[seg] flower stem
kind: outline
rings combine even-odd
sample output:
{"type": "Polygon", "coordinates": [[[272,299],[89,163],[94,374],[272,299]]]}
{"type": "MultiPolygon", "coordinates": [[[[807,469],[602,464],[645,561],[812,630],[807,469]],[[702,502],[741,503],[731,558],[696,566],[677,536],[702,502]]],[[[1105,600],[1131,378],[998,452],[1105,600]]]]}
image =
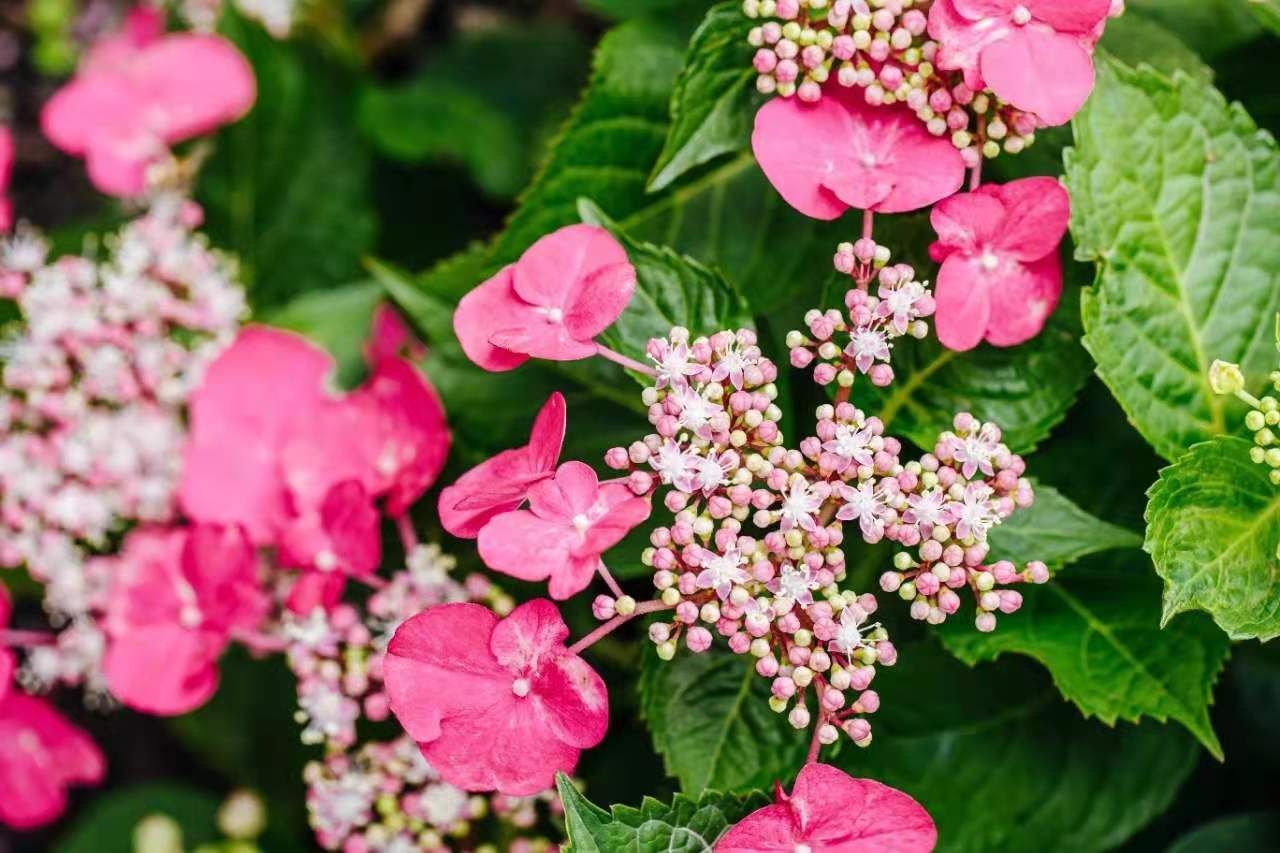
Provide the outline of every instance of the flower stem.
{"type": "Polygon", "coordinates": [[[288,645],[282,637],[274,636],[251,630],[237,630],[232,632],[233,638],[256,653],[283,652],[288,645]]]}
{"type": "Polygon", "coordinates": [[[978,162],[970,171],[969,186],[969,192],[977,191],[981,183],[982,173],[982,161],[980,158],[978,162]]]}
{"type": "Polygon", "coordinates": [[[51,645],[56,643],[57,637],[53,633],[41,631],[8,629],[10,630],[0,630],[0,647],[7,646],[34,646],[51,645]]]}
{"type": "Polygon", "coordinates": [[[649,613],[673,609],[673,606],[664,604],[661,600],[655,599],[638,604],[635,610],[630,614],[625,616],[619,615],[604,623],[569,647],[567,651],[571,654],[579,654],[630,620],[649,613]]]}
{"type": "Polygon", "coordinates": [[[872,239],[874,220],[874,212],[868,209],[863,212],[861,237],[868,240],[872,239]]]}
{"type": "Polygon", "coordinates": [[[656,371],[643,363],[636,361],[601,344],[596,341],[597,353],[602,357],[623,367],[652,377],[656,376],[656,371]]]}
{"type": "Polygon", "coordinates": [[[410,554],[419,545],[417,535],[407,511],[395,518],[397,529],[406,555],[410,554]]]}
{"type": "Polygon", "coordinates": [[[598,572],[616,599],[623,597],[624,593],[619,585],[602,561],[599,566],[598,572]]]}
{"type": "Polygon", "coordinates": [[[825,714],[820,713],[818,720],[814,723],[813,732],[805,763],[806,765],[816,762],[820,753],[821,745],[819,738],[819,733],[826,720],[825,714]]]}

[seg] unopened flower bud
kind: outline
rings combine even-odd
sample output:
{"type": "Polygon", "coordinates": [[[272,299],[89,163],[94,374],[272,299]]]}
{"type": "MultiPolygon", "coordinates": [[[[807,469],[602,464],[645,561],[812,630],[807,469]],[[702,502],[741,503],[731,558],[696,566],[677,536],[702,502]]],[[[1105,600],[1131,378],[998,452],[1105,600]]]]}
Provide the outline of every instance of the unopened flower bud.
{"type": "Polygon", "coordinates": [[[1245,378],[1239,365],[1215,359],[1209,370],[1209,384],[1214,392],[1221,395],[1233,395],[1243,390],[1245,386],[1245,378]]]}

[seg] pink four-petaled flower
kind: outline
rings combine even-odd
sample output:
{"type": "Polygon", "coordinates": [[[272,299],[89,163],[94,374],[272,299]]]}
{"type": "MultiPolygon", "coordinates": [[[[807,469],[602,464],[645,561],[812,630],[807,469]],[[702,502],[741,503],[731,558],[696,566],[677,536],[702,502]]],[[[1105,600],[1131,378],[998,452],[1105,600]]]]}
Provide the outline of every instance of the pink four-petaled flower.
{"type": "Polygon", "coordinates": [[[85,157],[90,179],[102,192],[129,197],[146,191],[146,169],[167,154],[168,146],[207,133],[246,114],[257,97],[253,70],[232,43],[216,35],[190,33],[163,35],[163,10],[140,5],[131,12],[123,32],[104,39],[90,51],[77,75],[47,102],[40,117],[43,131],[53,144],[69,154],[85,157]]]}
{"type": "Polygon", "coordinates": [[[942,264],[936,287],[936,327],[939,340],[952,350],[970,350],[985,338],[991,344],[1008,347],[1020,344],[1039,334],[1060,299],[1063,283],[1058,247],[1066,231],[1070,215],[1070,202],[1067,192],[1055,178],[1036,177],[1001,185],[985,184],[975,192],[958,195],[941,202],[931,213],[932,224],[939,238],[930,248],[931,256],[942,264]]]}
{"type": "Polygon", "coordinates": [[[960,190],[966,170],[961,154],[948,139],[933,137],[906,107],[871,106],[859,95],[836,87],[812,105],[793,98],[775,98],[757,112],[752,142],[756,158],[768,179],[787,202],[806,216],[826,220],[835,219],[850,208],[888,213],[905,212],[928,206],[960,190]]]}
{"type": "Polygon", "coordinates": [[[637,497],[625,483],[599,483],[596,473],[584,463],[572,461],[560,465],[553,478],[534,483],[528,490],[530,509],[510,511],[494,518],[479,532],[478,545],[480,556],[490,568],[527,581],[549,580],[548,593],[555,599],[564,600],[585,589],[603,565],[601,555],[622,540],[630,530],[650,516],[649,500],[637,497]]]}
{"type": "Polygon", "coordinates": [[[608,694],[602,678],[564,645],[569,631],[552,603],[542,598],[521,605],[502,621],[488,609],[474,604],[450,604],[430,608],[402,624],[391,641],[385,663],[385,681],[393,712],[444,781],[468,791],[496,790],[509,795],[531,795],[552,786],[556,772],[572,773],[581,750],[600,743],[608,727],[608,694]]]}
{"type": "Polygon", "coordinates": [[[716,843],[715,853],[899,853],[926,853],[934,848],[937,837],[935,823],[922,806],[907,794],[872,780],[855,779],[827,764],[809,763],[801,770],[789,796],[778,786],[776,803],[753,812],[733,827],[716,843]]]}
{"type": "Polygon", "coordinates": [[[460,301],[454,316],[454,329],[466,355],[481,368],[494,372],[514,369],[531,357],[561,361],[578,360],[595,354],[598,348],[593,339],[616,321],[631,299],[637,276],[620,243],[601,227],[574,224],[560,229],[536,241],[517,261],[471,291],[460,301]]]}
{"type": "Polygon", "coordinates": [[[1026,112],[1033,113],[1047,125],[1064,124],[1079,110],[1091,92],[1095,77],[1091,53],[1112,5],[1112,0],[939,0],[930,8],[929,35],[938,42],[937,64],[940,69],[965,71],[966,84],[975,91],[989,87],[999,98],[1026,112]]]}
{"type": "Polygon", "coordinates": [[[62,716],[49,702],[12,689],[7,694],[0,690],[0,788],[4,793],[0,798],[0,822],[20,831],[32,829],[53,822],[65,809],[67,801],[66,789],[73,784],[98,784],[106,774],[106,762],[101,752],[88,734],[62,716]]]}

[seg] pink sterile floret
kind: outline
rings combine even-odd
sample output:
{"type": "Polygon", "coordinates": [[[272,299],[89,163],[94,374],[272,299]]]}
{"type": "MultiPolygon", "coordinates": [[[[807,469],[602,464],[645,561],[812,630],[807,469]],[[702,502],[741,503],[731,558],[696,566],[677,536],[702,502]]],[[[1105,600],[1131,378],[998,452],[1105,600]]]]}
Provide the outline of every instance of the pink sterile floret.
{"type": "Polygon", "coordinates": [[[566,432],[567,412],[565,401],[560,392],[555,392],[546,401],[534,420],[528,445],[504,451],[468,471],[440,494],[438,510],[442,525],[450,534],[462,538],[475,538],[494,517],[518,508],[526,499],[531,486],[554,475],[566,432]]]}
{"type": "Polygon", "coordinates": [[[600,484],[595,472],[585,463],[571,461],[559,466],[553,479],[545,479],[530,486],[528,493],[530,509],[512,511],[493,518],[478,534],[479,555],[490,568],[523,580],[538,581],[550,578],[548,592],[554,599],[564,600],[586,588],[602,565],[601,555],[620,541],[651,514],[649,500],[637,497],[624,482],[600,484]]]}
{"type": "Polygon", "coordinates": [[[169,145],[207,133],[246,114],[256,98],[254,73],[246,60],[230,42],[213,34],[163,34],[163,12],[142,6],[133,11],[123,32],[108,37],[91,51],[74,79],[55,94],[45,106],[40,119],[44,133],[61,150],[86,159],[90,179],[102,192],[125,197],[145,192],[147,168],[164,156],[169,145]]]}
{"type": "Polygon", "coordinates": [[[1064,124],[1080,109],[1094,86],[1093,50],[1112,5],[1111,0],[938,0],[930,9],[929,34],[939,45],[936,61],[939,69],[964,71],[966,84],[975,91],[988,87],[1003,100],[1024,111],[1033,113],[1047,125],[1064,124]]]}
{"type": "Polygon", "coordinates": [[[0,822],[18,830],[28,830],[52,822],[65,810],[67,798],[66,788],[74,784],[97,784],[105,777],[106,763],[102,753],[87,734],[67,720],[49,702],[16,690],[0,697],[0,789],[5,793],[0,798],[0,822]]]}
{"type": "Polygon", "coordinates": [[[165,715],[181,714],[200,706],[214,693],[218,682],[217,660],[234,632],[255,632],[269,608],[269,598],[259,584],[256,553],[240,528],[201,525],[193,527],[142,527],[128,535],[121,553],[109,570],[111,582],[104,625],[109,642],[103,666],[111,691],[127,706],[149,713],[165,715]]]}
{"type": "Polygon", "coordinates": [[[582,359],[597,353],[593,338],[611,325],[623,312],[635,289],[636,275],[622,246],[605,229],[588,225],[572,225],[560,229],[534,243],[519,260],[468,293],[459,304],[454,317],[454,329],[467,356],[480,367],[494,372],[514,369],[531,357],[562,361],[582,359]]]}
{"type": "Polygon", "coordinates": [[[15,154],[12,134],[7,127],[0,126],[0,232],[5,232],[13,226],[13,215],[12,204],[7,195],[8,186],[11,180],[15,154]]]}
{"type": "Polygon", "coordinates": [[[936,326],[939,340],[950,349],[970,350],[984,339],[997,346],[1014,346],[1037,336],[1059,301],[1063,286],[1062,269],[1058,246],[1066,231],[1070,214],[1069,196],[1058,180],[1039,176],[1002,185],[985,184],[976,191],[952,197],[937,205],[930,217],[939,238],[929,249],[934,259],[942,263],[936,286],[936,326]]]}
{"type": "Polygon", "coordinates": [[[593,747],[603,739],[608,726],[608,695],[602,678],[563,644],[569,632],[553,603],[541,599],[522,604],[502,621],[485,607],[468,603],[440,605],[426,610],[401,625],[390,642],[384,666],[385,682],[393,712],[444,781],[468,791],[496,790],[514,796],[530,795],[552,786],[556,772],[572,773],[582,749],[593,747]]]}
{"type": "Polygon", "coordinates": [[[905,106],[871,106],[859,94],[835,86],[818,103],[806,103],[798,99],[773,99],[758,111],[752,141],[755,156],[768,179],[787,202],[805,215],[824,220],[836,219],[850,207],[886,213],[903,212],[925,207],[960,190],[966,169],[961,154],[949,140],[932,136],[905,106]]]}
{"type": "Polygon", "coordinates": [[[769,853],[775,851],[817,853],[926,853],[934,848],[938,836],[933,820],[921,805],[905,793],[871,780],[855,779],[827,764],[809,763],[801,770],[789,797],[778,788],[777,802],[753,812],[732,828],[715,846],[716,853],[769,853]]]}

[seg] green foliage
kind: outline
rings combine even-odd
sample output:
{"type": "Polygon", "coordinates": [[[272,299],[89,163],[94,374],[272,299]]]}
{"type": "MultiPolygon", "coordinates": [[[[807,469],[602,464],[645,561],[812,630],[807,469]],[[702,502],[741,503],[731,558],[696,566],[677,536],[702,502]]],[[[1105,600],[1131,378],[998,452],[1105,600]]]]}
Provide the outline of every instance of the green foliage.
{"type": "Polygon", "coordinates": [[[516,195],[531,176],[545,140],[581,85],[587,57],[586,47],[573,31],[555,24],[508,26],[462,34],[439,50],[407,84],[367,87],[359,103],[360,128],[382,154],[408,162],[455,162],[463,164],[477,185],[487,194],[505,199],[516,195]]]}
{"type": "MultiPolygon", "coordinates": [[[[733,329],[751,326],[751,319],[740,297],[733,290],[720,273],[670,249],[633,240],[591,202],[584,201],[579,205],[583,221],[609,229],[624,247],[637,275],[636,289],[632,300],[618,320],[598,337],[605,345],[630,357],[644,362],[646,344],[652,338],[665,338],[673,326],[684,326],[694,335],[712,334],[723,329],[733,329]]],[[[641,384],[648,385],[652,381],[644,377],[641,384]]]]}
{"type": "Polygon", "coordinates": [[[1275,0],[1249,0],[1249,6],[1263,26],[1274,33],[1280,33],[1280,3],[1275,0]]]}
{"type": "Polygon", "coordinates": [[[757,793],[745,797],[706,791],[696,798],[677,793],[670,806],[646,796],[639,809],[617,805],[607,812],[588,801],[563,773],[557,777],[557,789],[564,807],[569,853],[711,853],[715,843],[731,826],[756,809],[769,803],[767,797],[757,793]]]}
{"type": "Polygon", "coordinates": [[[1010,660],[969,670],[940,652],[934,644],[918,643],[901,647],[898,665],[879,673],[874,684],[887,710],[873,718],[874,744],[863,750],[845,748],[835,762],[848,772],[900,788],[925,804],[938,825],[941,853],[1000,851],[1033,853],[1102,850],[1118,846],[1167,807],[1195,764],[1197,750],[1190,738],[1176,728],[1151,724],[1110,728],[1082,719],[1076,710],[1057,701],[1053,689],[1019,661],[1010,660]]]}
{"type": "Polygon", "coordinates": [[[248,116],[223,130],[215,140],[215,154],[202,172],[198,196],[207,213],[207,231],[217,246],[237,252],[253,306],[259,310],[281,304],[299,292],[342,285],[358,277],[361,257],[372,247],[377,223],[370,187],[369,156],[353,124],[353,76],[302,42],[279,43],[259,27],[228,12],[222,28],[251,61],[258,85],[258,100],[248,116]]]}
{"type": "Polygon", "coordinates": [[[1270,483],[1264,466],[1253,464],[1247,455],[1251,444],[1238,438],[1222,437],[1193,447],[1187,455],[1161,473],[1149,496],[1145,549],[1153,556],[1157,571],[1165,581],[1163,621],[1192,608],[1206,610],[1233,639],[1271,639],[1280,635],[1280,490],[1270,483]]]}
{"type": "Polygon", "coordinates": [[[214,841],[221,837],[216,825],[216,816],[220,801],[218,797],[206,791],[170,783],[152,783],[126,787],[101,795],[69,828],[52,849],[57,853],[135,853],[133,834],[135,826],[146,817],[160,815],[170,818],[181,827],[183,840],[188,849],[197,845],[214,841]]]}
{"type": "Polygon", "coordinates": [[[1094,553],[1114,549],[1139,547],[1142,537],[1121,527],[1103,521],[1085,512],[1052,487],[1035,483],[1035,501],[1031,507],[1020,509],[990,533],[991,560],[1006,559],[1021,563],[1037,559],[1055,568],[1061,568],[1094,553]]]}
{"type": "Polygon", "coordinates": [[[1168,853],[1219,853],[1224,850],[1233,853],[1264,853],[1275,849],[1276,837],[1280,835],[1280,813],[1267,812],[1236,815],[1219,819],[1200,827],[1181,838],[1168,849],[1168,853]]]}
{"type": "Polygon", "coordinates": [[[1129,9],[1124,15],[1108,21],[1100,45],[1107,54],[1131,67],[1146,63],[1169,76],[1180,69],[1192,76],[1209,81],[1213,80],[1214,72],[1187,43],[1158,19],[1139,10],[1129,9]]]}
{"type": "Polygon", "coordinates": [[[1127,0],[1126,15],[1134,14],[1161,22],[1204,57],[1214,59],[1240,47],[1258,36],[1261,31],[1258,22],[1250,15],[1249,7],[1257,5],[1258,0],[1127,0]]]}
{"type": "Polygon", "coordinates": [[[1280,166],[1274,140],[1207,84],[1177,73],[1172,81],[1150,70],[1133,70],[1101,61],[1097,89],[1074,123],[1076,147],[1067,154],[1067,176],[1073,200],[1072,228],[1080,258],[1099,262],[1099,278],[1083,299],[1085,345],[1098,363],[1098,371],[1144,437],[1167,459],[1176,459],[1185,447],[1228,430],[1228,402],[1212,393],[1205,375],[1215,357],[1240,363],[1253,380],[1266,375],[1273,354],[1269,337],[1258,335],[1258,317],[1270,317],[1280,306],[1275,270],[1280,266],[1280,166]]]}
{"type": "Polygon", "coordinates": [[[802,765],[807,746],[807,734],[793,729],[768,707],[768,681],[756,675],[752,659],[719,649],[698,655],[684,649],[670,662],[661,661],[651,649],[646,651],[640,682],[641,709],[669,775],[677,778],[683,790],[691,794],[713,789],[739,792],[767,787],[777,780],[789,779],[802,765]]]}
{"type": "Polygon", "coordinates": [[[741,2],[727,0],[711,9],[691,40],[684,65],[676,80],[671,99],[671,128],[648,185],[650,191],[660,191],[686,172],[723,154],[737,152],[747,148],[756,110],[762,100],[753,86],[756,74],[751,64],[753,49],[746,40],[753,22],[743,14],[741,2]]]}
{"type": "Polygon", "coordinates": [[[1156,604],[1158,584],[1146,560],[1131,551],[1110,559],[1091,560],[1054,577],[1047,585],[1021,587],[1025,603],[1020,611],[1001,619],[996,631],[984,635],[968,624],[946,624],[942,633],[946,647],[971,666],[1012,652],[1034,658],[1047,668],[1060,692],[1088,717],[1096,717],[1108,725],[1150,717],[1162,721],[1173,719],[1183,724],[1220,760],[1223,751],[1211,725],[1208,712],[1213,687],[1230,651],[1229,640],[1206,619],[1198,616],[1177,621],[1162,631],[1156,604]]]}

